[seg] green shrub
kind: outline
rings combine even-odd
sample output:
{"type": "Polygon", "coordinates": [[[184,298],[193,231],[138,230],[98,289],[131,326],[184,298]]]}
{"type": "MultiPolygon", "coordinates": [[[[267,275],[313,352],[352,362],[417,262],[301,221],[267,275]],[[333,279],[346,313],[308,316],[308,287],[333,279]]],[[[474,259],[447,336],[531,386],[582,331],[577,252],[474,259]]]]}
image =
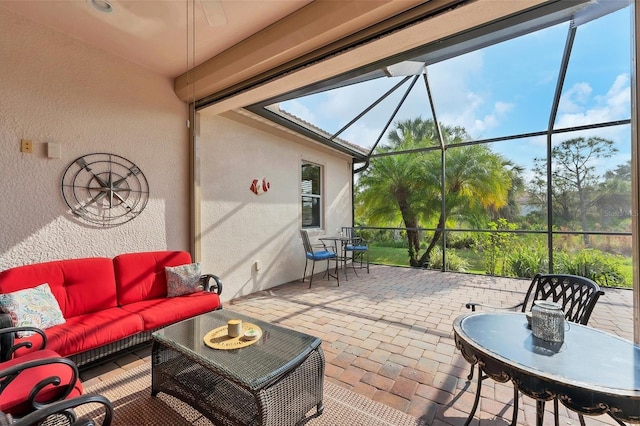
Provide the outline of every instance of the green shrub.
{"type": "Polygon", "coordinates": [[[511,251],[516,235],[509,232],[499,232],[505,230],[511,231],[515,230],[517,226],[503,218],[499,218],[496,222],[488,222],[488,229],[498,232],[485,233],[480,237],[476,248],[480,250],[484,257],[484,268],[487,274],[492,276],[505,275],[507,274],[508,255],[511,251]]]}
{"type": "MultiPolygon", "coordinates": [[[[446,266],[445,270],[449,271],[462,272],[466,272],[469,266],[467,261],[463,258],[458,255],[454,249],[448,249],[446,253],[446,266]]],[[[443,257],[441,248],[437,247],[433,249],[431,254],[429,263],[429,267],[433,269],[442,269],[443,257]]]]}
{"type": "Polygon", "coordinates": [[[554,253],[554,272],[583,276],[591,279],[600,285],[606,287],[622,287],[626,286],[624,275],[621,271],[623,260],[620,256],[613,255],[594,249],[585,249],[573,255],[563,251],[554,253]]]}
{"type": "Polygon", "coordinates": [[[447,234],[447,247],[457,249],[468,249],[476,245],[476,239],[473,233],[466,232],[452,232],[447,234]]]}
{"type": "Polygon", "coordinates": [[[540,243],[537,243],[532,245],[519,245],[513,248],[515,249],[508,256],[508,267],[512,274],[517,277],[531,278],[538,273],[544,273],[548,271],[548,253],[546,249],[546,246],[540,243]]]}

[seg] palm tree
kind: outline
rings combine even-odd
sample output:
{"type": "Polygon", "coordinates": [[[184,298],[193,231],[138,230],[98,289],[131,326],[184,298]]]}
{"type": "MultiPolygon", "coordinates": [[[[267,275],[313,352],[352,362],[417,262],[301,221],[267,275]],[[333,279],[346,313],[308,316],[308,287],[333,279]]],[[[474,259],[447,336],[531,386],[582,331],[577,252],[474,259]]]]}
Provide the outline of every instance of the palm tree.
{"type": "Polygon", "coordinates": [[[365,207],[368,221],[374,223],[382,221],[392,221],[396,222],[399,217],[407,230],[410,264],[415,267],[420,244],[416,229],[419,225],[420,205],[420,199],[423,185],[419,178],[424,169],[420,160],[421,154],[404,154],[379,157],[372,160],[369,168],[363,173],[358,182],[358,204],[365,207]]]}
{"type": "MultiPolygon", "coordinates": [[[[421,151],[375,157],[358,181],[357,200],[360,212],[365,211],[368,223],[376,223],[402,220],[407,231],[410,266],[427,266],[431,252],[441,237],[446,218],[463,218],[477,223],[480,217],[486,217],[488,208],[499,209],[507,203],[507,195],[511,185],[511,175],[507,167],[507,162],[484,145],[473,145],[448,149],[446,158],[445,181],[445,210],[442,212],[441,167],[441,150],[421,151]],[[420,243],[418,228],[423,224],[437,220],[438,226],[426,251],[419,259],[420,243]]],[[[424,120],[417,118],[396,123],[389,135],[389,144],[378,148],[377,155],[439,146],[433,120],[424,120]]],[[[468,136],[463,128],[442,126],[441,131],[446,144],[468,140],[468,136]]]]}
{"type": "Polygon", "coordinates": [[[436,230],[428,247],[418,262],[418,266],[427,266],[433,249],[440,239],[445,225],[445,218],[468,221],[477,226],[482,225],[489,217],[489,212],[503,207],[507,204],[509,192],[512,184],[512,171],[507,167],[510,163],[501,156],[495,153],[486,145],[469,145],[447,149],[445,160],[445,166],[444,211],[441,209],[436,230]]]}

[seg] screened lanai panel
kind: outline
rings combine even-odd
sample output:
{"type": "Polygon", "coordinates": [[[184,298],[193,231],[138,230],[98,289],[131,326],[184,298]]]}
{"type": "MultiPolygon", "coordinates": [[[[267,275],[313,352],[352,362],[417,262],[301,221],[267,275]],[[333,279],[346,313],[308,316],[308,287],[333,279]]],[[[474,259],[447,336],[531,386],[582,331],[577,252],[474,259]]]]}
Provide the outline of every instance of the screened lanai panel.
{"type": "MultiPolygon", "coordinates": [[[[553,223],[555,229],[574,232],[631,232],[631,163],[630,124],[558,134],[552,138],[552,175],[551,180],[553,223]]],[[[590,247],[590,237],[585,235],[583,242],[584,247],[590,247]]]]}
{"type": "Polygon", "coordinates": [[[489,230],[491,222],[495,222],[500,219],[506,222],[512,230],[546,230],[548,226],[546,215],[547,200],[546,193],[547,186],[546,167],[539,171],[535,170],[534,158],[541,158],[546,165],[546,144],[544,138],[537,137],[506,140],[489,144],[477,144],[449,147],[446,152],[445,163],[446,186],[444,195],[447,208],[447,228],[452,229],[470,229],[489,230]]]}
{"type": "Polygon", "coordinates": [[[559,233],[553,235],[553,268],[555,273],[565,273],[589,277],[597,282],[600,286],[623,287],[630,288],[632,284],[633,269],[632,256],[632,235],[590,235],[590,247],[584,247],[582,235],[559,233]]]}
{"type": "Polygon", "coordinates": [[[631,7],[627,7],[578,25],[563,87],[554,128],[562,129],[620,120],[629,120],[631,112],[630,99],[631,92],[630,88],[631,62],[629,58],[631,50],[631,19],[630,15],[631,7]]]}
{"type": "MultiPolygon", "coordinates": [[[[419,226],[432,229],[436,228],[442,208],[441,197],[441,172],[442,168],[441,151],[432,151],[379,156],[371,159],[370,164],[360,175],[356,183],[355,200],[355,224],[362,225],[395,228],[415,228],[419,226]]],[[[420,241],[429,244],[434,233],[425,232],[420,241]]],[[[402,238],[407,241],[406,234],[402,238]]]]}
{"type": "Polygon", "coordinates": [[[362,118],[339,134],[341,129],[399,82],[388,79],[374,79],[360,83],[338,88],[297,98],[279,103],[280,109],[286,113],[300,118],[305,121],[301,124],[309,129],[325,133],[327,138],[337,137],[348,142],[370,149],[382,127],[380,116],[391,109],[398,102],[401,95],[397,92],[392,93],[378,104],[362,118]],[[378,118],[377,123],[374,117],[378,118]]]}
{"type": "MultiPolygon", "coordinates": [[[[376,144],[372,153],[374,155],[386,152],[397,152],[439,146],[440,144],[435,127],[431,108],[429,102],[424,74],[412,76],[403,86],[400,101],[393,108],[380,115],[379,127],[384,133],[378,132],[380,140],[376,144]]],[[[402,77],[389,77],[396,80],[402,77]]]]}
{"type": "Polygon", "coordinates": [[[547,185],[546,162],[547,152],[545,135],[524,138],[509,139],[493,143],[489,145],[492,151],[501,157],[504,162],[504,168],[511,180],[507,204],[494,213],[494,217],[501,217],[512,223],[517,223],[517,230],[542,230],[548,228],[546,216],[547,208],[547,185]]]}
{"type": "Polygon", "coordinates": [[[441,123],[464,127],[473,139],[485,139],[543,131],[548,127],[549,113],[552,102],[569,23],[560,24],[461,55],[435,64],[428,67],[433,89],[436,113],[441,123]]]}
{"type": "Polygon", "coordinates": [[[270,105],[269,109],[291,119],[300,118],[299,124],[313,131],[323,133],[330,139],[337,139],[357,145],[369,151],[376,146],[387,145],[389,133],[397,122],[418,118],[431,119],[431,111],[427,100],[425,84],[422,78],[415,79],[402,75],[390,75],[305,96],[281,102],[276,105],[270,105]]]}
{"type": "MultiPolygon", "coordinates": [[[[495,229],[484,231],[447,231],[447,246],[445,267],[447,271],[528,278],[532,278],[536,273],[547,273],[549,269],[549,254],[546,235],[532,232],[513,232],[497,223],[495,229]]],[[[440,248],[435,254],[432,267],[439,270],[442,265],[440,248]]]]}

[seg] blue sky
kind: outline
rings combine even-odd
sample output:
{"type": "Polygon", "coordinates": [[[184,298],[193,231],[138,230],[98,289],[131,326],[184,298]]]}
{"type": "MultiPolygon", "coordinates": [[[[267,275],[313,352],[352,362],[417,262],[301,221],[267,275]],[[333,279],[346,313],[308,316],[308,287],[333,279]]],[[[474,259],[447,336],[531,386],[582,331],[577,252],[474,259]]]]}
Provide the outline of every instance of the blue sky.
{"type": "MultiPolygon", "coordinates": [[[[480,139],[546,130],[569,24],[565,23],[430,66],[427,70],[439,123],[463,126],[475,139],[480,139]]],[[[630,6],[578,27],[555,127],[561,128],[630,118],[631,27],[630,6]]],[[[400,80],[396,77],[382,79],[281,103],[283,109],[330,132],[335,132],[400,80]]],[[[339,136],[354,143],[369,147],[375,142],[405,89],[402,88],[339,136]]],[[[600,161],[607,170],[630,159],[630,125],[559,135],[557,142],[578,136],[599,136],[615,141],[619,152],[614,158],[600,161]]],[[[531,167],[532,157],[545,155],[545,137],[492,144],[493,149],[525,167],[531,167]]],[[[419,80],[394,121],[417,117],[432,118],[423,81],[419,80]]]]}

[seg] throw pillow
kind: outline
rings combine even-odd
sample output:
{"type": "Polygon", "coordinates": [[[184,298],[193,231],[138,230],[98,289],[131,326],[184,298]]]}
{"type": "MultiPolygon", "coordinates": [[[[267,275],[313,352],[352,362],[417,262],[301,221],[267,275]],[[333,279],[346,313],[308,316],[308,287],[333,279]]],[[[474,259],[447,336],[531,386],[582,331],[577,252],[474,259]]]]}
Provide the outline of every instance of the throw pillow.
{"type": "Polygon", "coordinates": [[[165,267],[166,278],[167,282],[167,297],[173,297],[204,290],[200,280],[201,274],[200,263],[194,263],[173,267],[165,267]]]}
{"type": "MultiPolygon", "coordinates": [[[[57,325],[66,323],[58,303],[52,293],[47,282],[36,287],[17,291],[12,293],[4,294],[0,294],[0,309],[11,316],[15,326],[29,326],[44,329],[57,325]]],[[[33,332],[23,331],[17,333],[17,337],[26,337],[34,334],[33,332]]]]}

